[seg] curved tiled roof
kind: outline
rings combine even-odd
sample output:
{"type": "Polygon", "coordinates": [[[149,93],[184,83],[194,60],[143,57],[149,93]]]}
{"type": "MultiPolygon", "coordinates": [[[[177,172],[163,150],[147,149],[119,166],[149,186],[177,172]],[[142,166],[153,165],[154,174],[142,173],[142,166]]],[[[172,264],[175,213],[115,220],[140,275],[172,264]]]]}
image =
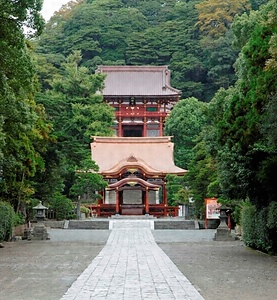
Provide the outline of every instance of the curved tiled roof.
{"type": "Polygon", "coordinates": [[[103,92],[104,96],[168,96],[178,97],[182,92],[170,86],[170,71],[167,66],[98,66],[97,72],[103,73],[107,75],[105,79],[105,86],[103,92]]]}
{"type": "Polygon", "coordinates": [[[123,159],[119,162],[112,168],[102,173],[105,175],[109,175],[122,172],[125,169],[130,167],[131,168],[135,168],[142,169],[145,173],[152,174],[152,175],[155,174],[157,175],[161,173],[161,171],[159,170],[154,169],[147,163],[141,159],[137,158],[139,159],[136,158],[132,155],[131,157],[135,158],[132,160],[130,160],[130,157],[127,157],[123,159]]]}
{"type": "Polygon", "coordinates": [[[93,137],[94,140],[91,144],[92,159],[99,165],[99,173],[104,174],[108,174],[115,173],[126,164],[127,167],[134,166],[140,166],[154,175],[161,174],[159,175],[174,174],[183,175],[188,171],[175,166],[173,159],[173,144],[170,137],[166,137],[93,137]]]}
{"type": "Polygon", "coordinates": [[[149,187],[147,188],[154,189],[159,189],[160,187],[161,186],[151,183],[150,183],[140,178],[134,177],[128,177],[130,178],[125,178],[119,181],[109,185],[109,188],[114,188],[123,186],[127,184],[140,184],[142,186],[149,187]]]}

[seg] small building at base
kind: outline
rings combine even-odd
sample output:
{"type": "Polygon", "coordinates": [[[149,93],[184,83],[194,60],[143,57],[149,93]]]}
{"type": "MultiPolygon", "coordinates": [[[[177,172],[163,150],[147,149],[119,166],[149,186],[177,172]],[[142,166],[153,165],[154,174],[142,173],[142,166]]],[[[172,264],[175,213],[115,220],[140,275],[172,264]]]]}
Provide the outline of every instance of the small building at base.
{"type": "Polygon", "coordinates": [[[169,174],[183,175],[188,171],[175,166],[173,159],[173,144],[170,137],[166,136],[162,137],[94,137],[91,146],[92,159],[99,165],[99,172],[107,182],[108,186],[105,190],[100,192],[101,199],[97,205],[91,205],[90,207],[97,216],[126,215],[152,215],[157,217],[166,216],[178,216],[178,207],[172,207],[167,205],[167,198],[165,176],[169,174]]]}

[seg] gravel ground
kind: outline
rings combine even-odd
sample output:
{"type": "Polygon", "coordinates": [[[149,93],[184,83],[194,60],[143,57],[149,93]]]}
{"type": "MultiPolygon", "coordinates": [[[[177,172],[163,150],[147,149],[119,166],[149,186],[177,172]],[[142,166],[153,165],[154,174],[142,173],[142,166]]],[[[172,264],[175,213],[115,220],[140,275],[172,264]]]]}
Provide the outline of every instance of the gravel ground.
{"type": "MultiPolygon", "coordinates": [[[[154,235],[159,245],[185,275],[200,292],[206,300],[251,300],[271,300],[276,299],[277,291],[277,257],[266,255],[243,246],[242,242],[238,241],[226,242],[210,241],[211,232],[196,231],[193,236],[191,232],[165,231],[155,231],[154,235]]],[[[51,241],[20,241],[4,243],[5,248],[0,249],[0,300],[59,300],[67,289],[101,250],[109,236],[109,231],[73,230],[50,230],[51,241]]]]}

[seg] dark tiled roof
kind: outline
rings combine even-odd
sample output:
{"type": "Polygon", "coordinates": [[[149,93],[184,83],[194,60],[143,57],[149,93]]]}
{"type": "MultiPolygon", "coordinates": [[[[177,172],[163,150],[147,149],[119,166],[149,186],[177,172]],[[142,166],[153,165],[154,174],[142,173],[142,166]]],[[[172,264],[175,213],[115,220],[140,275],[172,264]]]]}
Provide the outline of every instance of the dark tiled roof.
{"type": "Polygon", "coordinates": [[[178,96],[182,92],[170,86],[170,71],[167,66],[99,66],[97,71],[108,75],[105,80],[105,87],[103,91],[103,96],[178,96]]]}

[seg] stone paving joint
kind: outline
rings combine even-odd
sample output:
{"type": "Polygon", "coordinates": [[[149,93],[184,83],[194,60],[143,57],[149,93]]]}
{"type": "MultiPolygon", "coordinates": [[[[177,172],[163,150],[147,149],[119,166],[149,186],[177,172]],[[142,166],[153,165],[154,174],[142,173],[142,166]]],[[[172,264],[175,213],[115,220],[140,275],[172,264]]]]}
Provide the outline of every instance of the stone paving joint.
{"type": "Polygon", "coordinates": [[[111,220],[109,226],[111,233],[106,244],[100,253],[76,280],[60,300],[100,300],[104,299],[109,300],[128,300],[132,299],[139,300],[151,300],[160,299],[169,300],[173,299],[182,300],[204,300],[200,293],[180,271],[175,265],[156,243],[151,231],[154,225],[152,220],[111,220]]]}

